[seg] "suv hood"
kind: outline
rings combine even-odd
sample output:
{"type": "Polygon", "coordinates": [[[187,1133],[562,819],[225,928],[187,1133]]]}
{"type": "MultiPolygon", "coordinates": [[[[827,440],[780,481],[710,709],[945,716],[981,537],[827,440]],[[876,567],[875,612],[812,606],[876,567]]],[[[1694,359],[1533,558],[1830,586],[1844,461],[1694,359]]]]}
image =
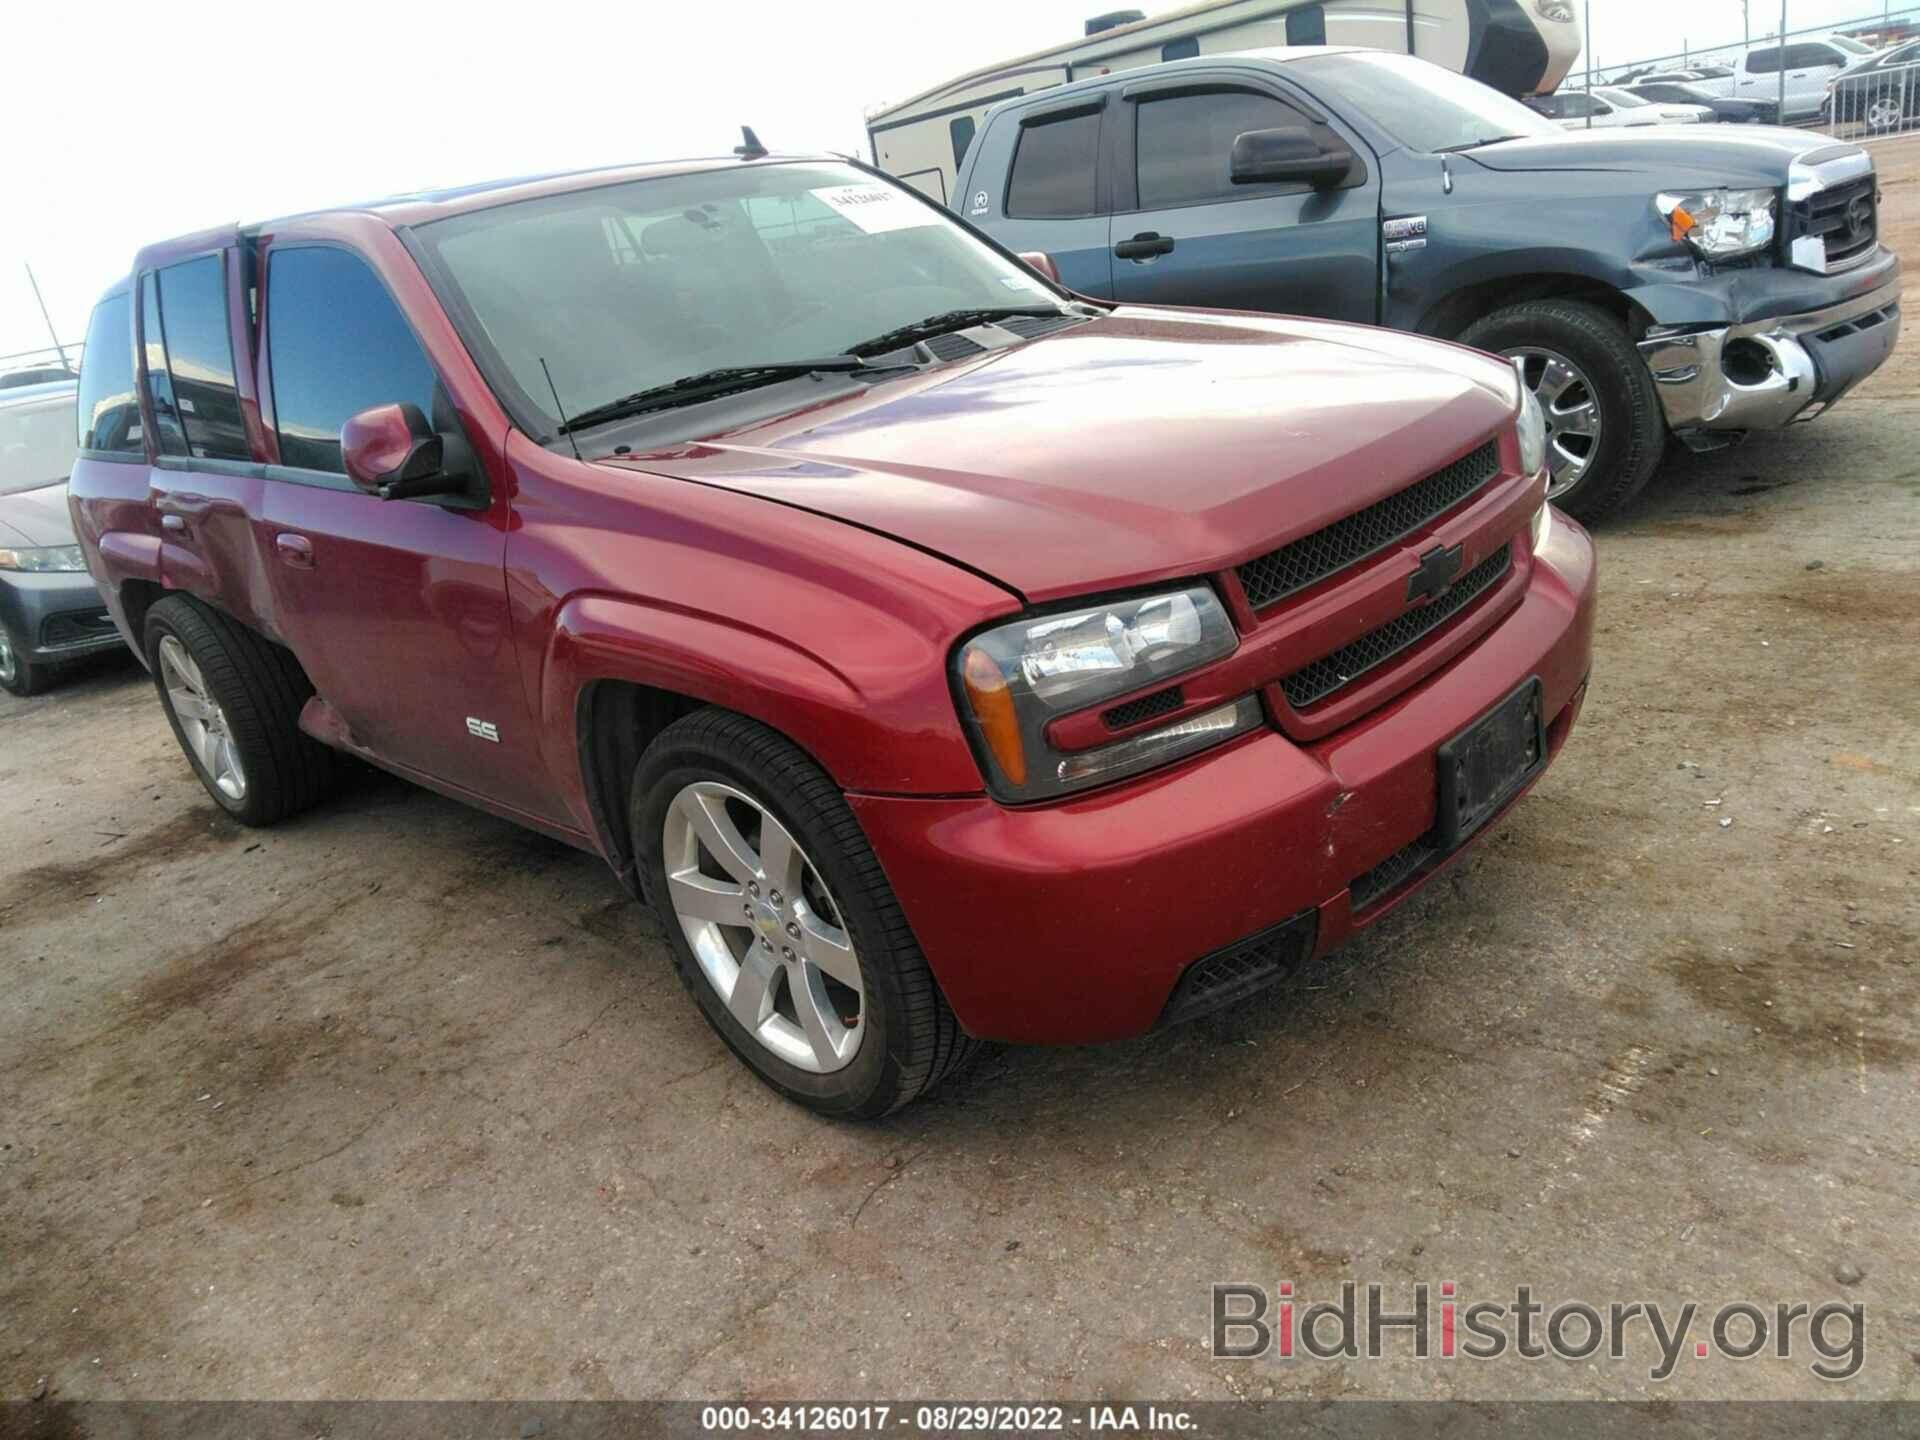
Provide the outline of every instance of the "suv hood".
{"type": "Polygon", "coordinates": [[[1499,361],[1461,347],[1384,330],[1220,312],[1125,308],[1043,339],[1021,343],[673,449],[603,461],[761,496],[854,523],[951,559],[1036,601],[1218,570],[1306,534],[1455,460],[1507,423],[1517,402],[1513,371],[1499,361]]]}
{"type": "Polygon", "coordinates": [[[1506,141],[1459,153],[1455,156],[1491,170],[1506,172],[1559,171],[1646,172],[1657,186],[1669,186],[1703,176],[1712,184],[1738,187],[1777,188],[1786,184],[1791,163],[1816,151],[1832,151],[1823,160],[1859,149],[1811,132],[1776,127],[1722,126],[1673,129],[1650,126],[1573,131],[1506,141]]]}
{"type": "Polygon", "coordinates": [[[63,479],[40,488],[0,496],[0,542],[19,546],[46,547],[72,545],[76,540],[67,501],[67,485],[63,479]]]}

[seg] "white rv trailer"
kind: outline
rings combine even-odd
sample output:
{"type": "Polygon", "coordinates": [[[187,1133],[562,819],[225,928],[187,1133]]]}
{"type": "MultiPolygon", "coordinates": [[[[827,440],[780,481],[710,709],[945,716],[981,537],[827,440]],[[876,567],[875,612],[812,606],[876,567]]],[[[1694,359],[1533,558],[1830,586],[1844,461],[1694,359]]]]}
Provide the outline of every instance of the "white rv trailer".
{"type": "Polygon", "coordinates": [[[945,204],[960,160],[987,108],[1001,100],[1091,76],[1198,55],[1283,45],[1356,45],[1417,55],[1517,96],[1554,91],[1581,53],[1582,0],[1208,0],[1154,17],[1128,10],[1088,20],[1086,37],[966,74],[869,116],[868,131],[875,165],[945,204]]]}

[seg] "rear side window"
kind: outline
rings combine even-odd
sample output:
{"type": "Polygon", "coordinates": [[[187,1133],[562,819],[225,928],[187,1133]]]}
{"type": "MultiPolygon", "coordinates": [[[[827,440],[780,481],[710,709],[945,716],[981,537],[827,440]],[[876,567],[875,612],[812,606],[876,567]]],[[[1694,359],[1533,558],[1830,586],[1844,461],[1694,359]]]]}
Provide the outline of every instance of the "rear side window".
{"type": "Polygon", "coordinates": [[[145,456],[134,377],[130,295],[124,292],[101,300],[92,313],[83,352],[78,395],[79,449],[92,453],[123,456],[145,456]]]}
{"type": "Polygon", "coordinates": [[[283,465],[343,474],[339,431],[346,420],[363,409],[390,403],[411,403],[431,418],[436,377],[419,344],[392,298],[367,264],[357,256],[336,248],[300,247],[270,251],[267,267],[267,330],[271,384],[283,465]]]}
{"type": "Polygon", "coordinates": [[[1016,149],[1006,203],[1007,215],[1017,218],[1073,218],[1095,214],[1095,178],[1101,115],[1096,110],[1024,125],[1016,149]]]}
{"type": "Polygon", "coordinates": [[[1778,47],[1752,51],[1747,58],[1746,67],[1749,73],[1777,73],[1781,68],[1780,58],[1782,52],[1778,47]]]}
{"type": "Polygon", "coordinates": [[[950,122],[950,135],[956,169],[962,164],[968,148],[976,132],[976,122],[972,116],[960,116],[950,122]]]}
{"type": "Polygon", "coordinates": [[[1235,186],[1230,179],[1230,158],[1234,138],[1242,132],[1308,124],[1305,115],[1271,96],[1245,91],[1182,94],[1137,105],[1137,160],[1140,209],[1157,209],[1273,193],[1276,188],[1307,190],[1308,186],[1235,186]]]}
{"type": "Polygon", "coordinates": [[[1831,47],[1819,44],[1799,44],[1787,48],[1785,66],[1789,70],[1795,70],[1842,65],[1846,58],[1842,53],[1831,47]]]}
{"type": "Polygon", "coordinates": [[[158,273],[160,314],[174,402],[191,455],[208,458],[246,460],[252,458],[237,397],[222,256],[214,254],[165,269],[158,273]]]}
{"type": "Polygon", "coordinates": [[[164,326],[159,306],[155,276],[145,275],[141,281],[143,314],[141,335],[144,343],[146,380],[159,453],[164,456],[185,456],[187,448],[172,387],[164,340],[164,326]]]}

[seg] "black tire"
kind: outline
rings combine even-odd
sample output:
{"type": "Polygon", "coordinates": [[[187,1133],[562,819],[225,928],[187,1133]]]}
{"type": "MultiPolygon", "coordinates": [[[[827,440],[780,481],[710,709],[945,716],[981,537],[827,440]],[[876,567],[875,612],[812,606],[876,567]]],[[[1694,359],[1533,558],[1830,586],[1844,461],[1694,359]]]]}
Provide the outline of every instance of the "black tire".
{"type": "Polygon", "coordinates": [[[189,596],[175,595],[159,601],[146,613],[143,641],[164,711],[184,754],[210,796],[233,818],[249,826],[269,826],[311,807],[327,793],[336,776],[336,754],[298,729],[298,716],[314,689],[292,654],[189,596]],[[160,659],[161,642],[170,635],[182,645],[199,669],[210,697],[218,703],[245,775],[245,794],[237,799],[219,788],[189,741],[167,688],[160,659]]]}
{"type": "Polygon", "coordinates": [[[1651,479],[1663,454],[1668,430],[1651,374],[1620,321],[1595,305],[1567,300],[1544,300],[1517,304],[1495,312],[1472,324],[1459,338],[1461,343],[1501,355],[1524,347],[1562,355],[1587,377],[1601,417],[1599,443],[1587,470],[1571,488],[1554,498],[1554,504],[1584,522],[1598,522],[1628,503],[1651,479]]]}
{"type": "Polygon", "coordinates": [[[876,857],[838,787],[809,757],[775,731],[732,712],[710,707],[682,718],[661,732],[642,755],[634,776],[629,811],[641,880],[670,944],[676,969],[714,1031],[772,1088],[797,1103],[828,1116],[864,1119],[879,1117],[916,1099],[965,1065],[980,1044],[965,1034],[945,1001],[876,857]],[[697,960],[668,897],[663,835],[669,807],[687,785],[703,781],[721,782],[750,796],[793,834],[834,899],[859,959],[863,995],[860,1047],[844,1068],[825,1074],[810,1073],[774,1054],[736,1019],[697,960]]]}
{"type": "Polygon", "coordinates": [[[0,688],[14,695],[23,697],[35,695],[49,687],[56,672],[54,667],[33,661],[9,626],[0,632],[6,646],[0,653],[0,688]]]}

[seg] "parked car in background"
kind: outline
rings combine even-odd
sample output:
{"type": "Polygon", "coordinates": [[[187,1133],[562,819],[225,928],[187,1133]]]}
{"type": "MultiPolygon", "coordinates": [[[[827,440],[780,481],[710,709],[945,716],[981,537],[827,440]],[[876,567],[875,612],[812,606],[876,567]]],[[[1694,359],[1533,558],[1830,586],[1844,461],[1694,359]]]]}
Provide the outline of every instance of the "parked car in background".
{"type": "Polygon", "coordinates": [[[1758,101],[1719,97],[1697,84],[1670,80],[1648,80],[1606,89],[1623,91],[1655,104],[1690,106],[1710,111],[1713,119],[1723,123],[1774,123],[1777,107],[1758,101]]]}
{"type": "Polygon", "coordinates": [[[1420,60],[1363,50],[1289,49],[1175,63],[996,107],[961,174],[966,218],[1013,250],[1045,253],[1065,283],[1090,296],[1324,316],[1448,337],[1519,361],[1547,414],[1554,503],[1592,520],[1625,503],[1652,474],[1670,433],[1698,450],[1823,413],[1884,361],[1899,331],[1900,261],[1878,241],[1875,170],[1866,151],[1805,131],[1665,126],[1566,133],[1522,104],[1420,60]]]}
{"type": "Polygon", "coordinates": [[[1732,64],[1732,73],[1725,78],[1702,76],[1693,82],[1718,96],[1759,101],[1782,109],[1779,119],[1790,122],[1819,115],[1829,81],[1854,62],[1873,54],[1872,48],[1845,36],[1831,35],[1792,40],[1783,45],[1778,40],[1750,48],[1732,64]],[[1784,109],[1780,105],[1784,81],[1784,109]]]}
{"type": "Polygon", "coordinates": [[[1527,97],[1526,105],[1571,130],[1708,123],[1717,118],[1708,105],[1691,103],[1677,104],[1658,103],[1618,87],[1597,87],[1591,91],[1567,91],[1548,96],[1527,97]]]}
{"type": "Polygon", "coordinates": [[[0,373],[0,391],[27,386],[40,386],[57,383],[72,383],[78,378],[73,371],[57,365],[31,365],[0,373]]]}
{"type": "Polygon", "coordinates": [[[1414,53],[1515,96],[1555,89],[1580,53],[1584,0],[1319,0],[1202,0],[1148,17],[1142,10],[1115,10],[1087,20],[1084,37],[962,75],[904,101],[869,113],[868,132],[874,164],[942,203],[954,203],[953,179],[982,118],[994,103],[1063,84],[1178,59],[1278,45],[1355,45],[1414,53]]]}
{"type": "Polygon", "coordinates": [[[1545,420],[1505,361],[1377,329],[1080,301],[905,186],[839,158],[690,162],[509,182],[205,233],[151,246],[94,312],[81,383],[89,431],[72,481],[84,548],[119,624],[155,670],[160,702],[212,800],[243,823],[268,824],[317,801],[339,749],[595,853],[654,904],[681,974],[712,1027],[768,1084],[823,1112],[871,1116],[914,1098],[969,1054],[975,1039],[1096,1042],[1234,1003],[1391,910],[1527,789],[1568,736],[1587,684],[1595,589],[1591,541],[1545,504],[1545,420]],[[179,436],[111,419],[121,396],[155,418],[191,375],[201,388],[179,436]]]}
{"type": "Polygon", "coordinates": [[[1855,63],[1830,81],[1823,114],[1829,124],[1837,127],[1859,125],[1876,134],[1908,127],[1920,116],[1920,41],[1912,41],[1855,63]]]}
{"type": "Polygon", "coordinates": [[[0,390],[0,689],[24,696],[43,690],[74,660],[117,647],[122,643],[84,561],[68,512],[67,479],[75,458],[75,381],[69,380],[0,390]]]}
{"type": "Polygon", "coordinates": [[[1686,83],[1732,79],[1735,73],[1730,67],[1719,65],[1695,65],[1672,70],[1652,67],[1629,72],[1616,78],[1611,83],[1622,86],[1649,83],[1673,82],[1686,83]]]}

